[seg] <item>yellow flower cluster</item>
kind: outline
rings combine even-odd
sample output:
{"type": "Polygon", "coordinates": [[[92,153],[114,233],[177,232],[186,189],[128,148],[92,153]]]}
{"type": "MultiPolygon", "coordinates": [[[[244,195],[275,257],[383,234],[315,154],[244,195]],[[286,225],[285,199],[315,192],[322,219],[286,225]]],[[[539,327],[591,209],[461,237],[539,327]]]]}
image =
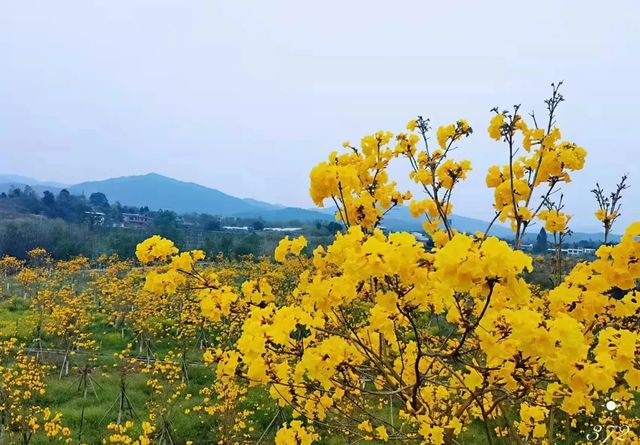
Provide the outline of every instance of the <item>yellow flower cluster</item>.
{"type": "MultiPolygon", "coordinates": [[[[453,207],[451,200],[453,188],[460,181],[466,179],[468,173],[471,169],[471,163],[467,160],[456,161],[447,157],[454,147],[454,143],[465,137],[471,135],[473,131],[467,121],[460,119],[454,124],[439,127],[437,131],[438,148],[432,150],[427,144],[428,121],[419,118],[418,126],[425,145],[424,150],[418,150],[415,145],[420,138],[415,139],[409,150],[399,144],[396,148],[396,154],[402,155],[408,159],[411,167],[410,178],[424,190],[428,197],[422,201],[414,200],[409,203],[411,213],[414,217],[425,216],[426,220],[423,225],[425,232],[434,237],[439,229],[444,226],[445,231],[444,235],[450,237],[454,234],[447,217],[452,213],[453,207]]],[[[396,138],[401,142],[408,137],[404,134],[400,134],[396,138]]],[[[412,133],[409,137],[416,137],[412,133]]],[[[416,130],[414,125],[411,131],[416,130]]]]}
{"type": "Polygon", "coordinates": [[[57,412],[53,414],[49,408],[40,406],[37,401],[39,397],[45,394],[46,386],[44,382],[45,374],[44,368],[36,362],[35,357],[27,356],[22,345],[18,344],[16,338],[0,341],[0,422],[3,438],[10,443],[24,443],[25,438],[31,438],[42,433],[46,437],[52,442],[59,443],[70,443],[70,429],[62,424],[62,414],[57,412]]]}
{"type": "Polygon", "coordinates": [[[532,406],[524,402],[520,407],[520,421],[518,425],[518,430],[523,437],[531,436],[538,439],[545,437],[547,430],[545,425],[545,421],[548,415],[548,409],[538,406],[532,406]]]}
{"type": "Polygon", "coordinates": [[[504,114],[498,113],[490,120],[488,131],[490,137],[495,140],[499,140],[503,137],[503,133],[505,125],[505,118],[504,114]]]}
{"type": "Polygon", "coordinates": [[[41,268],[50,266],[52,260],[49,254],[45,249],[39,247],[31,250],[27,253],[28,263],[33,267],[37,267],[41,268]]]}
{"type": "Polygon", "coordinates": [[[607,212],[603,209],[598,209],[594,214],[598,220],[603,222],[615,220],[618,216],[618,212],[614,212],[607,214],[607,212]]]}
{"type": "MultiPolygon", "coordinates": [[[[491,139],[503,140],[509,144],[509,164],[504,166],[491,166],[486,176],[486,185],[494,190],[494,207],[501,222],[510,221],[518,242],[533,219],[537,216],[541,219],[547,215],[539,213],[541,206],[533,206],[531,200],[537,187],[546,184],[547,189],[543,194],[548,198],[560,182],[571,182],[571,172],[580,170],[584,167],[586,152],[583,148],[572,142],[561,141],[560,129],[552,126],[555,117],[551,114],[548,130],[536,127],[530,128],[521,115],[514,112],[513,116],[498,113],[491,120],[488,130],[491,139]],[[519,156],[515,155],[519,150],[515,137],[518,132],[522,135],[522,147],[526,154],[519,156]]],[[[546,220],[551,231],[564,232],[562,220],[552,216],[546,220]]]]}
{"type": "Polygon", "coordinates": [[[310,445],[315,441],[319,440],[319,436],[314,431],[313,427],[306,427],[299,421],[295,420],[295,421],[290,422],[289,426],[284,426],[280,429],[278,431],[275,438],[275,445],[310,445]]]}
{"type": "Polygon", "coordinates": [[[149,445],[152,443],[151,439],[154,429],[148,422],[143,422],[142,427],[144,433],[136,438],[132,430],[134,427],[134,421],[127,421],[121,424],[113,423],[108,424],[107,427],[109,434],[108,438],[103,439],[102,443],[105,444],[130,445],[149,445]]]}
{"type": "Polygon", "coordinates": [[[146,264],[156,260],[163,260],[176,253],[177,249],[174,245],[172,241],[163,238],[158,235],[154,235],[138,245],[136,249],[136,257],[142,264],[146,264]]]}
{"type": "Polygon", "coordinates": [[[375,436],[374,433],[374,428],[369,420],[365,420],[357,425],[357,428],[365,433],[366,433],[363,439],[367,441],[373,440],[377,438],[386,442],[390,439],[386,429],[384,425],[378,426],[375,430],[375,436]]]}
{"type": "MultiPolygon", "coordinates": [[[[249,280],[244,282],[241,286],[243,297],[252,304],[259,305],[265,302],[268,303],[275,300],[272,290],[273,290],[268,281],[264,278],[257,280],[249,280]]],[[[283,243],[282,240],[278,247],[283,243]]]]}
{"type": "Polygon", "coordinates": [[[24,262],[16,258],[9,256],[4,257],[0,258],[0,274],[4,275],[5,280],[9,276],[17,274],[24,266],[24,262]]]}
{"type": "Polygon", "coordinates": [[[538,217],[540,220],[545,222],[545,228],[548,232],[555,233],[564,233],[567,229],[567,225],[571,217],[560,211],[554,209],[550,210],[543,210],[539,212],[538,217]]]}
{"type": "Polygon", "coordinates": [[[307,241],[303,236],[290,240],[288,236],[285,236],[279,243],[274,252],[274,256],[275,260],[282,263],[286,260],[287,255],[298,256],[301,252],[307,245],[307,241]]]}
{"type": "MultiPolygon", "coordinates": [[[[336,152],[331,153],[327,162],[323,162],[314,167],[310,174],[311,184],[310,190],[311,196],[316,205],[323,207],[325,199],[330,199],[337,208],[336,218],[348,226],[357,224],[367,228],[373,228],[378,224],[386,211],[410,198],[410,194],[397,191],[395,182],[390,182],[386,168],[397,153],[390,145],[393,133],[380,131],[362,138],[359,149],[350,146],[351,151],[340,155],[336,152]]],[[[403,139],[398,142],[398,147],[411,151],[419,139],[416,137],[403,139]]]]}

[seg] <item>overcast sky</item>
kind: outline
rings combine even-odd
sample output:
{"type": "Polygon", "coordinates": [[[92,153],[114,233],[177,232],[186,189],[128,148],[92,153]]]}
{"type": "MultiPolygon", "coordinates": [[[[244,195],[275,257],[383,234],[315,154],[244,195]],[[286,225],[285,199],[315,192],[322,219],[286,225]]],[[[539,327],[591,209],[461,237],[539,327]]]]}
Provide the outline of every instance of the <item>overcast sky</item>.
{"type": "Polygon", "coordinates": [[[595,227],[590,190],[597,179],[610,189],[622,173],[630,173],[631,189],[626,193],[623,225],[640,218],[640,189],[638,105],[640,98],[640,4],[636,1],[537,1],[533,2],[425,1],[241,1],[79,0],[7,1],[0,1],[0,172],[68,183],[153,172],[214,187],[233,195],[304,207],[312,206],[308,193],[308,171],[345,140],[358,141],[362,135],[381,129],[399,131],[417,113],[431,118],[435,126],[466,117],[477,132],[462,143],[455,156],[471,159],[475,170],[454,199],[457,214],[489,219],[491,215],[491,193],[483,186],[487,166],[506,161],[505,147],[489,139],[486,130],[491,107],[522,103],[525,110],[537,109],[542,114],[551,81],[564,80],[566,101],[560,108],[559,124],[564,136],[589,150],[587,165],[565,189],[576,230],[595,227]]]}

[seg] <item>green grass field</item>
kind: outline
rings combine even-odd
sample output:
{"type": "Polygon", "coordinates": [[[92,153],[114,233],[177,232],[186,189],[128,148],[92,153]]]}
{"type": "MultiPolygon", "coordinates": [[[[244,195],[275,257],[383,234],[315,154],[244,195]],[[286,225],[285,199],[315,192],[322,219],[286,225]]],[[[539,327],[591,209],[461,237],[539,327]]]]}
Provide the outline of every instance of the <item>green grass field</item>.
{"type": "MultiPolygon", "coordinates": [[[[117,404],[120,382],[114,354],[123,350],[135,339],[124,336],[106,323],[104,315],[97,315],[94,320],[91,330],[98,343],[96,351],[74,354],[69,374],[60,378],[54,363],[62,358],[48,353],[44,360],[52,365],[47,378],[47,393],[40,399],[41,405],[63,413],[64,425],[71,427],[74,443],[100,444],[105,436],[107,424],[116,420],[118,411],[117,404]],[[91,377],[93,388],[89,385],[85,396],[80,370],[89,362],[93,367],[91,377]]],[[[172,411],[172,424],[179,443],[183,444],[190,440],[195,444],[213,444],[222,439],[216,431],[217,419],[207,415],[184,414],[186,410],[202,402],[199,391],[213,382],[213,372],[203,365],[201,359],[202,351],[195,348],[190,352],[189,383],[187,392],[193,396],[172,411]]],[[[272,443],[277,426],[286,419],[291,419],[291,413],[287,409],[281,412],[263,389],[253,388],[242,407],[256,411],[251,417],[254,434],[252,442],[272,443]]],[[[33,328],[32,313],[26,300],[14,297],[0,303],[0,338],[16,337],[27,346],[33,342],[33,328]]],[[[138,373],[127,376],[127,393],[135,412],[135,419],[145,419],[147,415],[145,404],[152,396],[152,391],[146,383],[146,375],[138,373]]],[[[483,445],[487,443],[478,424],[465,434],[466,439],[459,443],[483,445]]],[[[173,344],[170,339],[154,344],[154,353],[160,358],[173,344]]],[[[327,435],[323,437],[322,444],[335,445],[349,443],[345,438],[327,435]]],[[[48,443],[44,440],[33,440],[33,444],[48,443]]]]}

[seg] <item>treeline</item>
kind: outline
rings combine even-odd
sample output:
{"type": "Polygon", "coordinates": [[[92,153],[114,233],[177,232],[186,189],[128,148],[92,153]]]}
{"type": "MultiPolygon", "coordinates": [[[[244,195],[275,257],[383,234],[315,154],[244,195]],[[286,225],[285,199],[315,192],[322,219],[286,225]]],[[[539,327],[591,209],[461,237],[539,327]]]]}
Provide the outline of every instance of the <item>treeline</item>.
{"type": "MultiPolygon", "coordinates": [[[[210,258],[222,253],[229,258],[236,258],[246,255],[271,255],[278,242],[285,234],[280,232],[227,232],[157,225],[153,224],[147,227],[135,229],[112,227],[91,228],[85,224],[70,223],[60,219],[50,219],[34,216],[29,216],[9,220],[3,219],[0,223],[0,257],[7,255],[23,259],[29,250],[38,247],[46,249],[54,259],[67,259],[80,255],[93,259],[103,255],[117,254],[121,259],[134,258],[136,245],[155,233],[171,238],[180,249],[203,249],[210,258]]],[[[324,229],[304,231],[309,241],[309,251],[318,244],[327,245],[334,237],[324,229]]]]}
{"type": "MultiPolygon", "coordinates": [[[[24,259],[28,251],[37,247],[45,248],[55,259],[66,259],[80,255],[93,258],[103,255],[117,254],[120,258],[133,258],[137,244],[153,234],[157,234],[171,239],[182,249],[203,249],[211,256],[221,253],[230,258],[246,255],[270,255],[278,241],[286,234],[274,232],[263,232],[266,223],[260,219],[242,218],[225,218],[204,214],[178,215],[174,212],[165,210],[152,211],[146,207],[123,206],[119,203],[111,204],[103,193],[93,193],[88,198],[83,195],[73,195],[63,189],[56,195],[46,190],[40,198],[30,186],[15,188],[6,193],[0,193],[0,256],[8,255],[24,259]],[[148,224],[135,227],[123,227],[123,214],[132,213],[149,216],[148,224]],[[249,230],[241,232],[223,231],[225,225],[244,226],[249,230]]],[[[312,245],[328,243],[342,226],[334,222],[319,222],[300,226],[312,245]]]]}
{"type": "Polygon", "coordinates": [[[70,223],[94,225],[101,225],[122,222],[122,213],[141,213],[146,214],[151,213],[147,207],[138,207],[124,206],[119,203],[111,205],[105,195],[99,192],[91,194],[88,198],[84,195],[74,195],[65,189],[60,190],[57,195],[49,191],[45,191],[40,195],[31,187],[27,185],[22,188],[13,188],[6,192],[0,193],[0,212],[9,215],[38,215],[53,219],[60,219],[70,223]],[[97,214],[102,215],[103,219],[96,219],[97,214]]]}
{"type": "MultiPolygon", "coordinates": [[[[209,231],[222,230],[226,226],[242,226],[255,231],[263,230],[268,223],[259,218],[243,217],[233,217],[193,213],[180,215],[168,210],[151,210],[146,206],[139,207],[123,205],[118,202],[110,203],[107,196],[100,192],[92,193],[88,198],[84,195],[73,195],[64,188],[56,194],[46,190],[39,196],[33,188],[27,185],[22,188],[13,188],[6,192],[0,193],[0,215],[38,215],[52,219],[61,219],[70,223],[85,224],[91,228],[101,226],[120,226],[126,222],[123,215],[136,214],[148,217],[156,226],[182,228],[196,227],[209,231]]],[[[270,227],[298,227],[333,234],[343,226],[335,222],[302,222],[294,220],[288,221],[268,222],[270,227]]]]}

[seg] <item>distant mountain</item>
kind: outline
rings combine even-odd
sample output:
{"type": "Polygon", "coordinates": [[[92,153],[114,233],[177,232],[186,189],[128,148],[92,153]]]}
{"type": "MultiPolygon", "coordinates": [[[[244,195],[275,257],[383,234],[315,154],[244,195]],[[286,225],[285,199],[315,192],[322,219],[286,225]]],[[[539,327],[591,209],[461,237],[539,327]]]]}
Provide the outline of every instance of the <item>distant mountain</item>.
{"type": "MultiPolygon", "coordinates": [[[[389,211],[382,221],[382,225],[388,229],[394,231],[412,231],[423,232],[422,224],[425,218],[414,218],[410,213],[408,207],[404,206],[398,206],[389,211]]],[[[452,215],[450,219],[453,227],[459,231],[469,233],[474,233],[478,231],[485,231],[489,223],[483,220],[457,215],[452,215]]],[[[508,238],[513,236],[511,230],[503,225],[494,223],[489,234],[504,238],[508,238]]],[[[317,211],[333,216],[336,211],[335,207],[320,208],[317,211]]]]}
{"type": "MultiPolygon", "coordinates": [[[[409,209],[405,206],[398,206],[388,212],[383,221],[383,225],[391,230],[399,230],[422,231],[422,223],[425,218],[415,218],[410,214],[409,209]]],[[[474,233],[480,231],[484,233],[489,223],[483,220],[457,215],[452,215],[450,219],[452,227],[459,231],[469,233],[474,233]]],[[[494,224],[488,234],[505,238],[513,236],[510,229],[500,224],[494,224]]]]}
{"type": "MultiPolygon", "coordinates": [[[[601,232],[574,232],[565,238],[565,243],[576,243],[581,241],[602,242],[604,241],[604,234],[601,232]]],[[[535,243],[536,238],[540,229],[540,225],[527,231],[523,240],[526,243],[535,243]]],[[[610,234],[609,237],[609,242],[619,242],[622,235],[610,234]]],[[[549,233],[548,238],[549,243],[553,242],[553,237],[549,233]]]]}
{"type": "Polygon", "coordinates": [[[50,191],[56,195],[62,188],[55,187],[48,185],[30,184],[22,182],[2,182],[0,179],[0,193],[7,193],[13,189],[17,188],[22,189],[26,186],[31,187],[36,193],[40,198],[44,191],[50,191]]]}
{"type": "MultiPolygon", "coordinates": [[[[15,175],[0,175],[0,192],[7,191],[13,187],[29,185],[40,195],[45,189],[57,193],[64,186],[73,194],[83,194],[88,197],[93,192],[103,192],[111,203],[119,202],[124,205],[141,207],[146,206],[153,210],[165,209],[181,213],[204,213],[223,216],[253,218],[261,218],[267,221],[295,221],[306,222],[335,220],[335,207],[307,209],[288,207],[247,198],[238,198],[215,189],[190,182],[185,182],[154,173],[143,175],[122,177],[81,183],[73,186],[40,181],[31,178],[15,175]]],[[[399,206],[390,211],[383,220],[383,225],[390,230],[422,231],[422,218],[412,218],[407,207],[399,206]]],[[[489,222],[459,215],[451,215],[452,226],[462,232],[473,233],[485,230],[489,222]]],[[[603,237],[602,233],[586,233],[576,232],[566,241],[570,242],[587,241],[602,241],[603,237]]],[[[509,228],[497,222],[492,228],[489,234],[503,238],[512,238],[513,234],[509,228]]],[[[539,228],[532,226],[523,241],[534,242],[539,228]]],[[[612,234],[611,241],[617,241],[620,237],[612,234]]]]}
{"type": "MultiPolygon", "coordinates": [[[[382,224],[388,229],[394,231],[412,231],[423,232],[422,223],[425,218],[416,218],[412,217],[407,207],[403,206],[398,206],[391,210],[384,218],[382,224]]],[[[479,232],[484,233],[489,223],[484,220],[457,215],[452,215],[450,218],[453,228],[459,231],[472,234],[479,232]]],[[[575,232],[566,238],[566,242],[574,242],[585,241],[602,242],[604,238],[603,233],[591,233],[575,232]]],[[[488,234],[505,239],[512,239],[514,235],[510,228],[496,221],[492,226],[488,234]]],[[[522,242],[529,243],[534,243],[541,225],[529,227],[522,242]]],[[[333,215],[336,211],[335,207],[320,208],[316,211],[329,215],[333,215]]],[[[619,241],[620,235],[611,234],[609,239],[614,242],[619,241]]],[[[551,234],[549,238],[551,241],[551,234]]]]}
{"type": "Polygon", "coordinates": [[[335,217],[331,214],[300,208],[285,207],[273,210],[266,209],[240,213],[232,216],[245,217],[261,218],[267,221],[298,221],[302,222],[325,221],[335,221],[335,217]]]}
{"type": "Polygon", "coordinates": [[[250,198],[245,198],[242,200],[256,207],[267,210],[279,209],[283,209],[287,207],[286,206],[278,204],[272,204],[260,201],[250,198]]]}
{"type": "Polygon", "coordinates": [[[19,175],[5,174],[0,174],[0,184],[25,185],[31,186],[35,189],[36,188],[32,186],[42,186],[38,188],[48,189],[52,188],[58,190],[66,187],[66,184],[56,182],[46,181],[42,181],[32,178],[24,176],[19,175]]]}
{"type": "Polygon", "coordinates": [[[133,206],[146,206],[154,210],[164,209],[174,211],[178,213],[207,213],[215,215],[232,216],[241,213],[247,213],[266,210],[278,210],[278,206],[254,200],[246,200],[231,196],[220,191],[194,183],[181,181],[154,173],[143,175],[114,178],[101,181],[85,182],[69,187],[69,191],[75,194],[83,193],[87,196],[95,192],[103,192],[112,203],[118,201],[122,204],[133,206]]]}

